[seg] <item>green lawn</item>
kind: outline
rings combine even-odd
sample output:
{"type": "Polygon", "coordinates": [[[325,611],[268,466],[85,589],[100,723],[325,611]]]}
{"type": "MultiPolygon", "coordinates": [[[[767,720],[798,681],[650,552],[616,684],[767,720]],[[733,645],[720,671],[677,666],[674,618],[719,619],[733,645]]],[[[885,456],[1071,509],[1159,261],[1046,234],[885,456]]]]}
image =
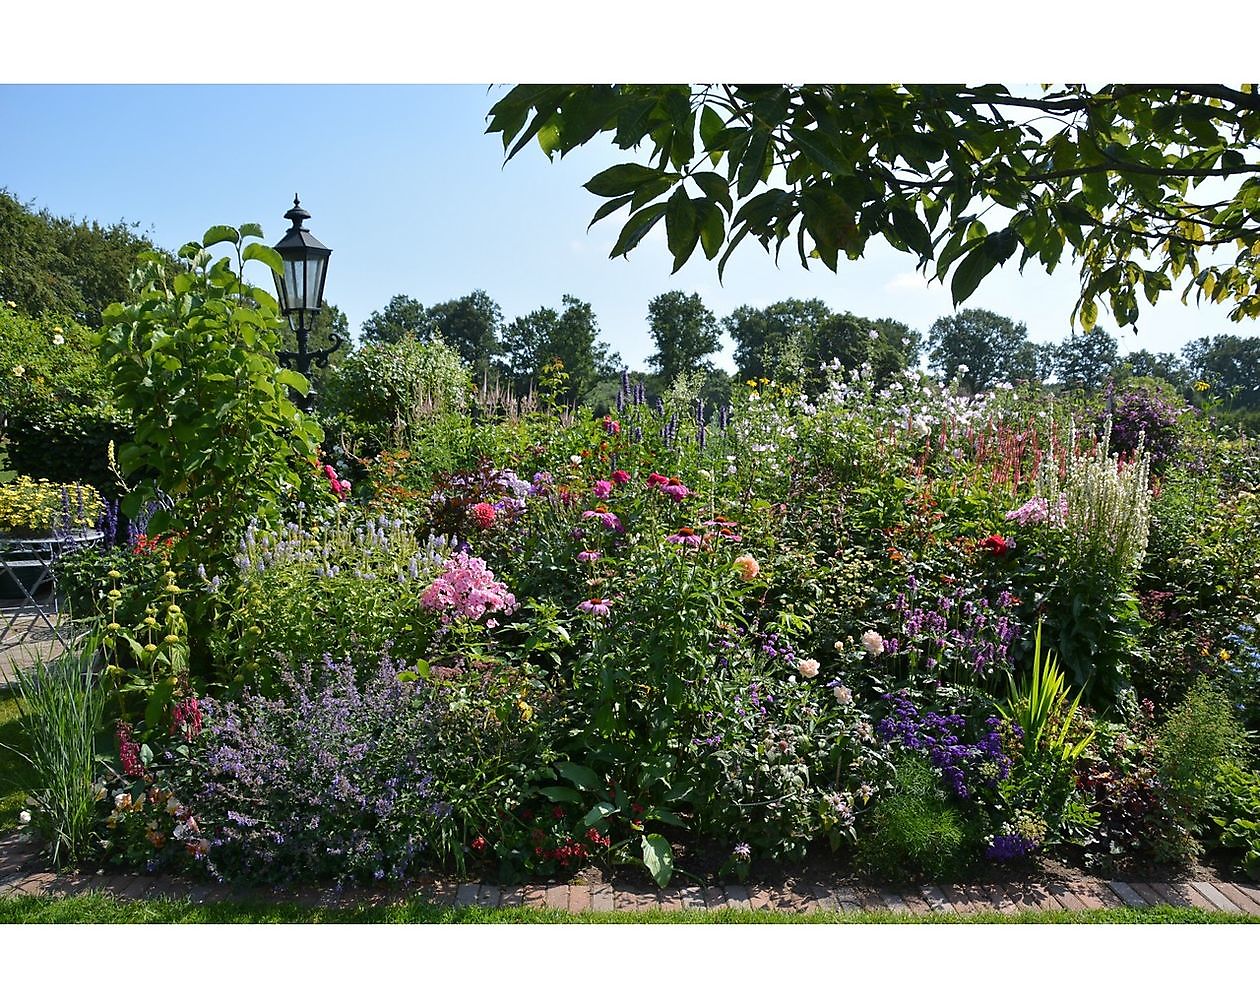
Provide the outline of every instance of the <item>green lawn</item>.
{"type": "Polygon", "coordinates": [[[0,924],[31,923],[99,923],[122,924],[163,923],[433,923],[443,924],[616,923],[668,923],[691,924],[730,923],[846,923],[869,924],[896,923],[1038,923],[1045,924],[1132,923],[1148,924],[1257,923],[1257,919],[1190,908],[1159,907],[1138,909],[1124,908],[1076,912],[1031,912],[1011,917],[995,912],[964,916],[948,915],[927,917],[895,916],[890,913],[822,913],[807,915],[729,910],[706,911],[569,914],[559,910],[515,908],[494,910],[473,907],[456,909],[412,901],[394,906],[347,908],[311,908],[288,904],[211,903],[198,905],[179,900],[124,901],[107,895],[91,895],[68,897],[0,897],[0,924]]]}

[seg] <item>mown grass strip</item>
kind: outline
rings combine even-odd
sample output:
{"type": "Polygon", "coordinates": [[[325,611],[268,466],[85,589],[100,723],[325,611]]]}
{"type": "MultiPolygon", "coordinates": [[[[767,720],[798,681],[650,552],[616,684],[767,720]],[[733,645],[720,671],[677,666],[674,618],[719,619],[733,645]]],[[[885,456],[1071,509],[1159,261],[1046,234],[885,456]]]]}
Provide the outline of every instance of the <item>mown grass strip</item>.
{"type": "Polygon", "coordinates": [[[166,899],[127,901],[100,893],[65,897],[12,896],[0,898],[0,924],[36,924],[307,923],[556,924],[823,924],[827,923],[874,924],[1159,924],[1260,923],[1260,918],[1182,907],[1113,908],[1083,911],[1035,911],[1009,916],[996,911],[967,915],[948,914],[919,916],[874,912],[828,912],[797,914],[734,910],[665,912],[658,910],[572,914],[556,910],[528,908],[487,909],[442,907],[416,900],[381,906],[345,907],[313,907],[284,903],[192,902],[166,899]]]}

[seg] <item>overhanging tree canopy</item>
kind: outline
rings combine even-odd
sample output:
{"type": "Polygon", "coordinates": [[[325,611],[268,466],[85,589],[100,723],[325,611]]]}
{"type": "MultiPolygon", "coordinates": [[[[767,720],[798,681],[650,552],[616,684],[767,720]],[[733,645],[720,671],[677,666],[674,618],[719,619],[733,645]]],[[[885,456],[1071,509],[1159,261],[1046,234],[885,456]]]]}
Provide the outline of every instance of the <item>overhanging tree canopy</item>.
{"type": "Polygon", "coordinates": [[[624,256],[663,220],[676,271],[700,248],[721,272],[734,249],[750,235],[776,254],[791,239],[803,265],[817,259],[834,272],[841,254],[856,260],[875,234],[916,257],[924,273],[950,282],[955,305],[964,302],[993,268],[1017,255],[1021,270],[1034,257],[1051,273],[1066,253],[1081,266],[1081,293],[1071,318],[1092,329],[1103,297],[1121,326],[1137,322],[1139,292],[1149,304],[1185,276],[1183,295],[1230,303],[1230,319],[1260,316],[1260,100],[1256,85],[1112,85],[1046,86],[1039,94],[1017,95],[1000,85],[518,85],[491,108],[487,132],[501,134],[509,160],[535,138],[549,156],[562,155],[605,133],[623,150],[651,148],[647,157],[601,170],[585,187],[605,200],[591,224],[623,208],[631,212],[610,253],[624,256]]]}

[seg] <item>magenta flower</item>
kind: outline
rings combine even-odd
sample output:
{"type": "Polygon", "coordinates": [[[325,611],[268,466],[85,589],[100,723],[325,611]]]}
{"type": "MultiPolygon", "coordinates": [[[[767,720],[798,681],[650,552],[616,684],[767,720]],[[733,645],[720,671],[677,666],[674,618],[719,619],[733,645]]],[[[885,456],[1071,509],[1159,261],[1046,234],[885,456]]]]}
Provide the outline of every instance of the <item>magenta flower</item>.
{"type": "Polygon", "coordinates": [[[627,471],[619,469],[613,472],[610,477],[611,481],[618,485],[623,485],[629,482],[631,478],[627,471]]]}
{"type": "Polygon", "coordinates": [[[577,554],[577,560],[580,562],[596,562],[601,558],[602,554],[598,551],[585,550],[577,554]]]}
{"type": "Polygon", "coordinates": [[[695,548],[700,546],[702,542],[702,537],[689,527],[683,527],[676,533],[667,537],[666,541],[671,544],[682,545],[695,548]]]}
{"type": "Polygon", "coordinates": [[[602,500],[608,499],[611,494],[614,485],[609,480],[598,480],[594,483],[593,490],[594,496],[602,500]]]}
{"type": "Polygon", "coordinates": [[[660,486],[661,492],[677,502],[679,502],[692,493],[679,479],[670,477],[664,486],[660,486]]]}
{"type": "Polygon", "coordinates": [[[588,519],[592,517],[598,517],[605,528],[619,532],[623,531],[623,526],[618,516],[602,507],[598,507],[594,509],[585,511],[581,514],[583,519],[588,519]]]}
{"type": "Polygon", "coordinates": [[[609,615],[610,610],[608,602],[601,598],[591,598],[580,603],[578,608],[587,614],[600,617],[609,615]]]}

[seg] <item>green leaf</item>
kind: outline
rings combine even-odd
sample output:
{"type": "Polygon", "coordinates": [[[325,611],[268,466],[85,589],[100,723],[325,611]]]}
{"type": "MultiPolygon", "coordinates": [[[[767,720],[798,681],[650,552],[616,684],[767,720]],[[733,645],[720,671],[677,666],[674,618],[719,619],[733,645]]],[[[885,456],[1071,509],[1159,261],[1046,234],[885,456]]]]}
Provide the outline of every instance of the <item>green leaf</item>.
{"type": "Polygon", "coordinates": [[[634,194],[628,194],[610,200],[603,204],[592,218],[588,225],[588,230],[596,223],[611,214],[622,208],[634,198],[634,194]]]}
{"type": "Polygon", "coordinates": [[[602,801],[589,811],[583,819],[581,824],[587,827],[591,827],[611,813],[616,811],[616,806],[606,801],[602,801]]]}
{"type": "Polygon", "coordinates": [[[720,252],[725,235],[725,227],[722,213],[716,204],[709,202],[701,203],[702,207],[699,224],[699,235],[701,244],[707,259],[711,260],[720,252]]]}
{"type": "Polygon", "coordinates": [[[951,283],[951,292],[954,306],[958,305],[965,301],[975,290],[983,278],[997,265],[997,261],[991,257],[983,244],[972,250],[960,263],[954,273],[951,283]]]}
{"type": "Polygon", "coordinates": [[[672,851],[668,842],[660,834],[648,834],[641,837],[643,862],[655,882],[662,888],[667,885],[672,875],[673,869],[672,851]]]}
{"type": "Polygon", "coordinates": [[[209,246],[226,241],[235,244],[239,243],[241,236],[237,229],[226,225],[216,225],[206,231],[202,242],[203,246],[209,246]]]}
{"type": "Polygon", "coordinates": [[[637,246],[642,239],[665,214],[667,209],[667,203],[661,202],[642,208],[632,215],[623,228],[610,254],[610,258],[624,255],[637,246]]]}
{"type": "Polygon", "coordinates": [[[769,134],[762,131],[753,134],[740,164],[738,175],[737,194],[739,198],[745,198],[762,178],[769,142],[769,134]]]}
{"type": "Polygon", "coordinates": [[[558,762],[555,769],[579,788],[586,791],[596,791],[600,789],[601,782],[597,774],[588,767],[570,762],[558,762]]]}
{"type": "Polygon", "coordinates": [[[302,395],[306,395],[309,391],[310,387],[308,379],[299,373],[288,369],[281,369],[276,376],[276,381],[283,385],[289,386],[297,391],[302,395]]]}
{"type": "Polygon", "coordinates": [[[725,126],[721,116],[712,106],[706,104],[701,111],[699,126],[699,130],[701,141],[706,151],[713,151],[712,142],[725,126]]]}
{"type": "Polygon", "coordinates": [[[723,176],[715,172],[698,172],[691,176],[691,180],[698,185],[702,192],[712,200],[724,207],[728,215],[733,212],[734,205],[730,192],[729,184],[723,176]]]}
{"type": "Polygon", "coordinates": [[[261,239],[265,237],[262,227],[256,223],[245,223],[240,226],[238,230],[241,237],[255,237],[261,239]]]}
{"type": "Polygon", "coordinates": [[[564,802],[576,804],[580,804],[584,801],[582,795],[577,791],[571,788],[560,786],[551,786],[538,789],[541,794],[556,802],[564,802]]]}
{"type": "Polygon", "coordinates": [[[586,190],[598,196],[613,197],[631,193],[644,184],[666,178],[675,181],[680,177],[675,173],[662,172],[655,168],[634,163],[624,163],[607,169],[591,178],[585,185],[586,190]]]}
{"type": "Polygon", "coordinates": [[[680,185],[668,200],[666,213],[667,245],[674,257],[673,272],[677,272],[692,254],[699,238],[699,227],[692,199],[680,185]]]}
{"type": "Polygon", "coordinates": [[[282,274],[284,267],[282,257],[274,248],[257,243],[250,243],[242,252],[242,261],[256,260],[265,263],[275,274],[282,274]]]}
{"type": "Polygon", "coordinates": [[[559,125],[553,121],[540,128],[537,137],[540,147],[550,159],[559,147],[561,134],[559,125]]]}

